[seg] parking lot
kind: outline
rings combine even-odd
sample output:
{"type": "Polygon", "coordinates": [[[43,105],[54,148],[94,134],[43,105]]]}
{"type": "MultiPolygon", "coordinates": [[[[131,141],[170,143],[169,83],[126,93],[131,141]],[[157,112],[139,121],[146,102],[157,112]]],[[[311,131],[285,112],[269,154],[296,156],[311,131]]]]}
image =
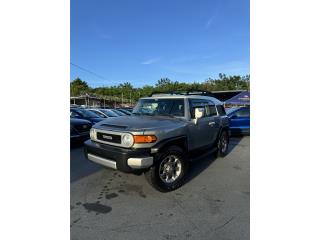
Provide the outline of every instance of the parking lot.
{"type": "Polygon", "coordinates": [[[86,160],[83,155],[83,148],[79,146],[71,147],[71,161],[70,165],[71,173],[71,239],[77,240],[84,239],[168,239],[249,239],[250,185],[250,137],[241,137],[230,139],[229,154],[224,158],[217,158],[212,154],[205,156],[202,160],[192,164],[186,183],[182,187],[175,191],[167,193],[161,193],[153,189],[145,180],[143,175],[139,176],[126,174],[99,166],[86,160]]]}

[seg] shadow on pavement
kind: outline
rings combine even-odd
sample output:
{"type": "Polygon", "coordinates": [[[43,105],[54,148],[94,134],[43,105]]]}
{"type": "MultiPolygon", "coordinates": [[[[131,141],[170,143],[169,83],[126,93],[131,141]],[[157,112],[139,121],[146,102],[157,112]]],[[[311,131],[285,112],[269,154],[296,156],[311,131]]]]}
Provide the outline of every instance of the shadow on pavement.
{"type": "MultiPolygon", "coordinates": [[[[71,145],[70,152],[70,181],[73,182],[92,174],[104,168],[99,165],[87,160],[84,155],[83,150],[83,144],[78,142],[71,145]]],[[[197,176],[207,168],[215,161],[217,157],[216,153],[209,153],[200,158],[196,161],[190,163],[190,167],[186,179],[185,183],[190,181],[197,176]]],[[[229,155],[242,139],[242,135],[230,138],[228,153],[229,155]]]]}
{"type": "MultiPolygon", "coordinates": [[[[190,163],[189,170],[185,180],[185,184],[186,184],[190,181],[191,181],[200,174],[214,162],[217,158],[217,154],[215,151],[214,153],[208,154],[206,154],[202,157],[196,161],[190,163]]],[[[228,154],[230,154],[233,150],[239,143],[242,139],[242,136],[236,136],[238,137],[234,137],[230,138],[229,146],[228,150],[228,154]]]]}
{"type": "Polygon", "coordinates": [[[228,152],[228,154],[232,152],[233,150],[239,143],[242,140],[243,136],[241,135],[235,135],[231,137],[230,138],[228,152]]]}
{"type": "Polygon", "coordinates": [[[102,167],[97,164],[94,163],[87,160],[84,155],[83,149],[83,145],[80,141],[76,143],[72,143],[70,147],[70,181],[73,182],[92,174],[102,169],[102,167]]]}

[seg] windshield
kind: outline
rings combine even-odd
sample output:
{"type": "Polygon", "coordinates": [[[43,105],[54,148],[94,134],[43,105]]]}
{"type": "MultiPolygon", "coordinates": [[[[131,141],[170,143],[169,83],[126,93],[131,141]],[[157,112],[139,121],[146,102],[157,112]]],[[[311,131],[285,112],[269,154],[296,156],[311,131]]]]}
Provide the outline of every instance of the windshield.
{"type": "Polygon", "coordinates": [[[226,113],[229,114],[230,114],[240,108],[234,107],[230,108],[225,109],[226,113]]]}
{"type": "Polygon", "coordinates": [[[88,110],[82,109],[75,109],[72,111],[74,111],[80,114],[84,117],[91,118],[99,118],[101,117],[96,114],[88,110]]]}
{"type": "Polygon", "coordinates": [[[117,117],[120,115],[118,115],[112,111],[108,109],[101,109],[101,111],[107,115],[109,117],[117,117]]]}
{"type": "Polygon", "coordinates": [[[120,111],[128,115],[132,115],[130,114],[132,113],[124,109],[120,109],[117,111],[120,111]]]}
{"type": "Polygon", "coordinates": [[[124,116],[127,115],[118,110],[114,109],[111,111],[113,111],[120,116],[124,116]]]}
{"type": "Polygon", "coordinates": [[[168,115],[182,117],[184,116],[184,99],[140,99],[137,104],[132,113],[136,115],[161,115],[165,116],[168,115]]]}

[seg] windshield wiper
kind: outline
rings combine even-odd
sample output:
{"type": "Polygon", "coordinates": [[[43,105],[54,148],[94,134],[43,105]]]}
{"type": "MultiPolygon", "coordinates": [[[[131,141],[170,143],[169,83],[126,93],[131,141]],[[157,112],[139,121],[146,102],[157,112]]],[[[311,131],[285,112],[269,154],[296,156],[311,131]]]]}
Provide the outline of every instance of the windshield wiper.
{"type": "Polygon", "coordinates": [[[149,113],[146,113],[136,112],[131,114],[138,115],[148,115],[149,116],[153,114],[149,113]]]}
{"type": "Polygon", "coordinates": [[[167,116],[173,118],[175,118],[175,116],[171,114],[165,113],[158,114],[160,113],[156,114],[153,115],[160,116],[167,116]]]}

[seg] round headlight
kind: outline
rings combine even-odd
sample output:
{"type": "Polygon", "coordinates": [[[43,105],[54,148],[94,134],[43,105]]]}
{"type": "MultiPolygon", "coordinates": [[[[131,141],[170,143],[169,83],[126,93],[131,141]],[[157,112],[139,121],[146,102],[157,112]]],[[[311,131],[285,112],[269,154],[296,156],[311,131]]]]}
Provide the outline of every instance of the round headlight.
{"type": "Polygon", "coordinates": [[[95,140],[96,138],[96,133],[95,129],[91,128],[90,131],[90,138],[91,140],[95,140]]]}
{"type": "Polygon", "coordinates": [[[125,134],[123,135],[122,136],[122,144],[126,147],[131,147],[133,145],[134,141],[133,136],[130,134],[125,134]]]}

